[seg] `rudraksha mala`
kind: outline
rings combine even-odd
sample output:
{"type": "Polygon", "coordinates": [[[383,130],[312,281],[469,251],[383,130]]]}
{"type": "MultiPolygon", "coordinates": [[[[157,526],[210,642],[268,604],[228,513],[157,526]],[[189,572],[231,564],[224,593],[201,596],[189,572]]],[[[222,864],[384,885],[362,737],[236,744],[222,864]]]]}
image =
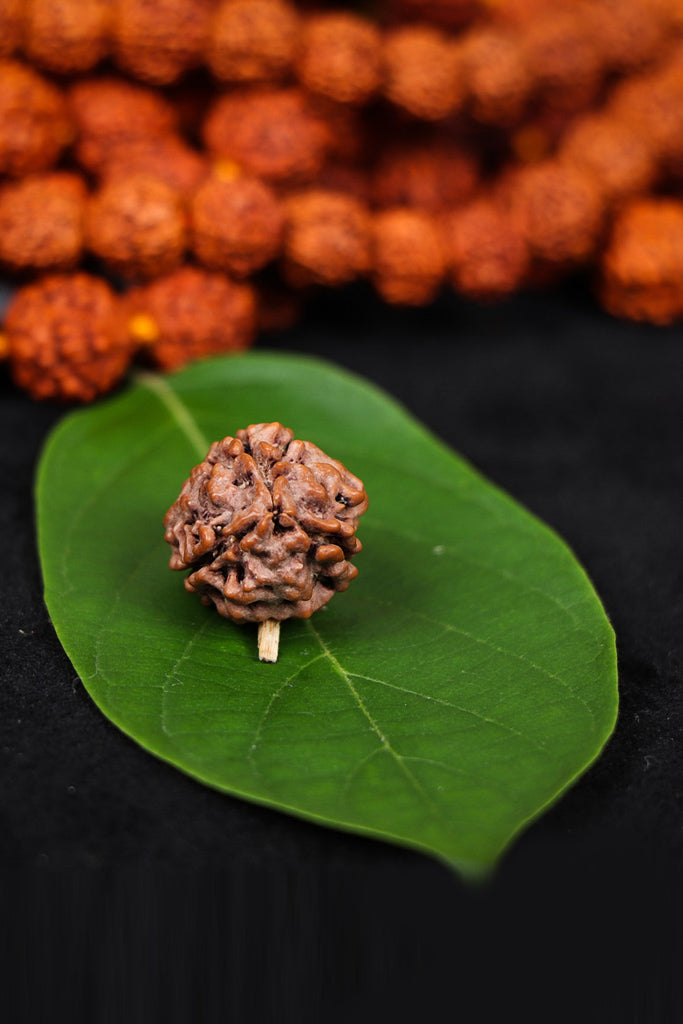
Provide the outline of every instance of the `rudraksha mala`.
{"type": "Polygon", "coordinates": [[[683,214],[683,6],[664,0],[443,0],[384,0],[374,5],[372,16],[350,3],[335,8],[288,0],[5,0],[0,11],[0,269],[18,286],[2,336],[15,379],[35,396],[87,401],[115,384],[134,355],[167,369],[218,351],[244,350],[261,330],[289,324],[311,290],[367,279],[386,303],[424,305],[446,286],[475,301],[494,301],[585,267],[595,270],[597,298],[613,314],[663,324],[683,319],[683,266],[677,241],[683,214]],[[61,324],[72,309],[80,372],[68,368],[64,346],[50,343],[40,357],[36,309],[58,309],[61,324]],[[110,371],[109,346],[85,339],[80,311],[91,301],[100,318],[95,335],[112,338],[116,369],[110,371]],[[190,313],[205,285],[210,298],[204,315],[190,313]],[[85,356],[108,368],[81,373],[85,356]]]}

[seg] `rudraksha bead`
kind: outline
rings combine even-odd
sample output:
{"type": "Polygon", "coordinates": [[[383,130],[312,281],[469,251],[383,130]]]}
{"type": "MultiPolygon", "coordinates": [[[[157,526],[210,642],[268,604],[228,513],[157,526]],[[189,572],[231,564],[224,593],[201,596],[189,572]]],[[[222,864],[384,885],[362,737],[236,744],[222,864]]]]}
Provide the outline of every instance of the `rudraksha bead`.
{"type": "Polygon", "coordinates": [[[457,48],[453,41],[438,29],[428,25],[408,25],[399,27],[386,33],[383,43],[382,55],[384,71],[383,91],[386,97],[399,108],[417,118],[437,122],[455,113],[463,104],[465,85],[461,77],[457,48]]]}
{"type": "Polygon", "coordinates": [[[302,184],[313,179],[322,166],[330,141],[326,125],[317,115],[306,94],[301,89],[256,87],[220,96],[209,112],[204,125],[204,138],[208,149],[215,157],[233,160],[246,171],[278,185],[302,184]]]}
{"type": "Polygon", "coordinates": [[[131,290],[125,298],[131,336],[145,351],[156,366],[165,371],[174,370],[197,359],[217,354],[244,350],[253,343],[256,327],[256,294],[251,284],[232,281],[226,275],[191,266],[184,266],[143,286],[131,290]]]}
{"type": "Polygon", "coordinates": [[[137,174],[107,182],[90,198],[86,210],[86,247],[101,259],[108,270],[127,278],[149,278],[168,272],[180,264],[186,245],[186,217],[178,193],[160,179],[149,175],[137,174]]]}
{"type": "Polygon", "coordinates": [[[371,276],[376,289],[383,299],[391,304],[420,306],[429,304],[435,297],[445,279],[446,271],[446,253],[441,231],[434,218],[426,212],[414,209],[398,207],[379,212],[373,219],[371,228],[372,250],[371,276]]]}
{"type": "Polygon", "coordinates": [[[500,206],[487,197],[481,197],[447,215],[444,222],[444,235],[452,284],[457,292],[473,300],[489,302],[502,299],[517,290],[524,282],[530,263],[529,247],[512,219],[501,210],[500,206]]]}
{"type": "Polygon", "coordinates": [[[74,267],[82,254],[83,242],[83,225],[86,196],[86,184],[78,175],[68,172],[50,172],[7,183],[0,188],[0,263],[11,272],[46,270],[65,270],[74,267]]]}
{"type": "Polygon", "coordinates": [[[296,7],[285,0],[224,0],[214,14],[206,49],[207,65],[218,80],[234,83],[272,82],[285,77],[290,70],[299,44],[301,22],[296,7]]]}
{"type": "Polygon", "coordinates": [[[25,16],[23,39],[23,49],[28,59],[45,70],[59,74],[75,74],[90,70],[106,55],[109,45],[113,6],[106,0],[24,0],[25,16]]]}
{"type": "Polygon", "coordinates": [[[321,12],[310,17],[304,22],[300,54],[297,59],[296,68],[300,80],[307,89],[338,102],[359,105],[367,103],[378,90],[381,80],[381,35],[379,29],[369,20],[351,12],[321,12]]]}
{"type": "Polygon", "coordinates": [[[359,517],[367,509],[367,497],[361,481],[309,441],[294,440],[294,432],[277,423],[252,425],[212,445],[205,460],[195,467],[164,519],[167,541],[174,548],[169,567],[180,571],[191,570],[185,581],[186,590],[199,594],[205,605],[214,605],[220,614],[239,622],[308,618],[340,591],[345,590],[358,571],[350,560],[362,547],[355,535],[359,517]]]}
{"type": "Polygon", "coordinates": [[[5,317],[4,329],[8,340],[10,367],[14,381],[36,399],[88,402],[112,389],[122,378],[130,362],[132,350],[119,298],[103,280],[81,273],[70,275],[51,275],[18,290],[12,298],[5,317]]]}
{"type": "Polygon", "coordinates": [[[0,61],[0,173],[15,177],[50,169],[56,162],[62,151],[72,139],[73,129],[62,94],[54,84],[31,68],[17,61],[0,61]]]}
{"type": "Polygon", "coordinates": [[[535,164],[513,169],[503,177],[497,190],[504,207],[517,225],[536,259],[547,263],[569,268],[585,260],[594,253],[604,222],[606,208],[599,181],[567,161],[546,160],[535,164]]]}
{"type": "Polygon", "coordinates": [[[210,20],[215,0],[115,0],[113,21],[113,54],[120,67],[137,78],[155,85],[167,85],[173,83],[187,70],[200,64],[208,36],[210,20]]]}
{"type": "Polygon", "coordinates": [[[661,325],[667,325],[683,318],[683,203],[675,198],[637,198],[624,206],[613,224],[610,238],[600,260],[599,297],[605,308],[614,315],[661,325]]]}
{"type": "Polygon", "coordinates": [[[619,201],[646,191],[653,185],[659,170],[656,156],[648,138],[636,126],[600,112],[586,114],[574,120],[561,139],[560,158],[591,174],[599,181],[602,192],[610,202],[619,201]]]}
{"type": "Polygon", "coordinates": [[[367,207],[357,199],[350,195],[313,188],[290,196],[285,201],[286,225],[284,241],[283,265],[285,278],[296,287],[314,284],[336,287],[349,283],[368,271],[370,264],[370,216],[367,207]]]}
{"type": "Polygon", "coordinates": [[[258,178],[237,173],[233,178],[222,178],[219,166],[218,174],[208,179],[195,194],[190,205],[190,224],[191,244],[194,254],[204,266],[225,271],[239,277],[247,276],[273,260],[281,252],[284,220],[282,207],[272,189],[258,178]]]}
{"type": "Polygon", "coordinates": [[[96,174],[110,161],[118,148],[144,140],[148,142],[165,136],[176,128],[176,115],[172,106],[160,92],[112,75],[87,77],[76,81],[67,89],[67,100],[76,128],[75,155],[81,167],[96,174]]]}

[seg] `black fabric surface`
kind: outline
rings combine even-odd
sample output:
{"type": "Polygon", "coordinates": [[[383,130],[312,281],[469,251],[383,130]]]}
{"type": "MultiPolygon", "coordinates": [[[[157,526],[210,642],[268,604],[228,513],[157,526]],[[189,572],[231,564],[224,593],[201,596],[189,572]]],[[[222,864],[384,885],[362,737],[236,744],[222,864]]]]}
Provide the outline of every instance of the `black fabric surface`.
{"type": "Polygon", "coordinates": [[[424,311],[387,310],[361,289],[320,299],[301,326],[267,343],[269,347],[318,354],[366,376],[398,398],[433,431],[560,533],[584,563],[618,635],[621,703],[617,729],[601,758],[556,805],[518,838],[489,884],[471,890],[429,857],[317,826],[212,792],[141,750],[107,721],[92,703],[55,637],[42,600],[34,533],[32,482],[40,447],[65,410],[32,403],[1,378],[2,539],[0,724],[2,913],[0,961],[11,971],[9,1019],[113,1021],[518,1021],[673,1022],[683,1020],[683,992],[680,981],[683,841],[682,817],[681,670],[683,607],[683,328],[662,330],[615,322],[597,310],[581,282],[553,295],[525,295],[496,308],[475,308],[449,298],[424,311]]]}

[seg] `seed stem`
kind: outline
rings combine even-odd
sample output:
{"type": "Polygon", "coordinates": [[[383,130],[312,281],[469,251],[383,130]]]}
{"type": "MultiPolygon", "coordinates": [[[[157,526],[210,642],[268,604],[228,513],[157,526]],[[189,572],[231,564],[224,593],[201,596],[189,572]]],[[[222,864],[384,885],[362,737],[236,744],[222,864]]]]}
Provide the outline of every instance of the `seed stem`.
{"type": "Polygon", "coordinates": [[[259,660],[269,662],[276,662],[278,657],[280,626],[280,621],[268,619],[260,623],[258,629],[258,642],[259,660]]]}

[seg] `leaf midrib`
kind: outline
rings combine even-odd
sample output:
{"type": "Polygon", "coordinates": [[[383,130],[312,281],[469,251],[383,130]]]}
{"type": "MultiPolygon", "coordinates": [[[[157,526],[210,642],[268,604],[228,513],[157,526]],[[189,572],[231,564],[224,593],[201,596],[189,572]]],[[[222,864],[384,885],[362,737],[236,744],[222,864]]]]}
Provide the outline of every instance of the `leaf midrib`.
{"type": "Polygon", "coordinates": [[[375,733],[380,742],[380,748],[388,753],[401,770],[419,796],[435,815],[443,820],[443,814],[439,807],[433,802],[416,777],[407,766],[403,757],[394,747],[367,708],[349,675],[325,642],[322,636],[315,627],[309,618],[305,623],[336,674],[345,682],[357,705],[375,733]]]}
{"type": "Polygon", "coordinates": [[[189,409],[165,378],[145,371],[136,371],[132,378],[146,388],[158,399],[175,421],[180,429],[196,450],[201,458],[205,457],[210,447],[210,443],[201,430],[196,420],[189,409]]]}

